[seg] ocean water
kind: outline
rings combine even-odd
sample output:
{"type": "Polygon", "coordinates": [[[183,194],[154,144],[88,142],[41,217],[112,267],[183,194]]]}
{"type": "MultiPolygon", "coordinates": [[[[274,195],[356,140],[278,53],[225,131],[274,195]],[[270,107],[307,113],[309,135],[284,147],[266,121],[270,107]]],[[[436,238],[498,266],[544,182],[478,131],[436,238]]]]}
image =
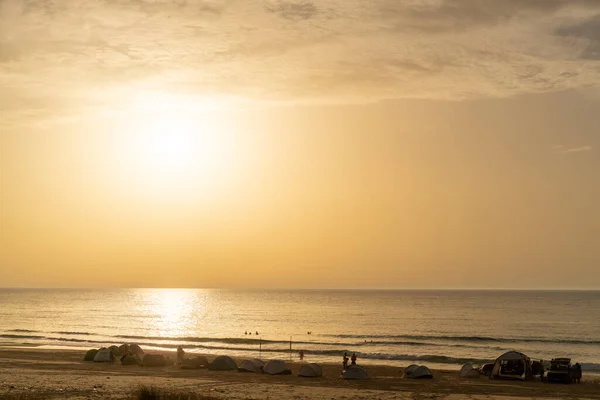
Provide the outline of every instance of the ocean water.
{"type": "Polygon", "coordinates": [[[340,362],[344,351],[357,354],[359,364],[385,364],[403,366],[413,363],[423,363],[437,368],[456,369],[462,364],[490,362],[505,351],[518,349],[536,360],[567,356],[582,364],[585,372],[600,373],[600,292],[586,291],[257,291],[142,289],[120,290],[66,290],[0,289],[0,347],[9,345],[86,348],[136,342],[146,349],[173,349],[181,344],[189,352],[250,357],[296,359],[299,350],[304,350],[306,362],[340,362]]]}

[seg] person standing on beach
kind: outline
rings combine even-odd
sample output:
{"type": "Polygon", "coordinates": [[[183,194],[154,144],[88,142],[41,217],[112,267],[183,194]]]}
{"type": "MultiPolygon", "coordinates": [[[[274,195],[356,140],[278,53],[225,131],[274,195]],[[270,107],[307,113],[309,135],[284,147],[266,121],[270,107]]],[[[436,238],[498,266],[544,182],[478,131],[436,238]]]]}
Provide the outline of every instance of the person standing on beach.
{"type": "Polygon", "coordinates": [[[354,352],[351,358],[351,363],[352,365],[356,365],[356,360],[357,358],[355,353],[354,352]]]}
{"type": "Polygon", "coordinates": [[[348,360],[347,354],[345,351],[343,358],[343,370],[346,370],[347,369],[349,358],[348,360]]]}
{"type": "Polygon", "coordinates": [[[185,355],[185,353],[181,345],[177,347],[177,361],[178,365],[182,365],[185,355]]]}

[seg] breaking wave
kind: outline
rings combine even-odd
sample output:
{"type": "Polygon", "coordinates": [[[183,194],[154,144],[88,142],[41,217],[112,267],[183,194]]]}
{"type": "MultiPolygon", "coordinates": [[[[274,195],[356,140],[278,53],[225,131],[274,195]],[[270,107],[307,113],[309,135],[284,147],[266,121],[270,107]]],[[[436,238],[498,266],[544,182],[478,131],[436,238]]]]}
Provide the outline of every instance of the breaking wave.
{"type": "MultiPolygon", "coordinates": [[[[91,336],[95,334],[87,332],[56,332],[68,336],[44,336],[37,334],[20,334],[10,333],[0,334],[0,338],[28,341],[46,341],[60,344],[75,343],[96,347],[120,341],[114,339],[130,339],[121,341],[134,341],[141,346],[166,349],[176,349],[180,343],[186,349],[200,352],[204,351],[257,352],[259,343],[263,344],[260,350],[264,353],[289,353],[289,341],[267,340],[243,338],[214,338],[192,337],[162,337],[150,336],[118,335],[104,340],[100,339],[68,337],[70,335],[78,335],[91,336]]],[[[356,353],[359,358],[376,361],[401,361],[446,364],[482,364],[494,361],[490,359],[468,357],[455,357],[443,354],[403,354],[363,351],[356,353]]],[[[293,345],[304,344],[316,345],[320,348],[305,349],[312,355],[331,358],[338,357],[345,352],[355,352],[351,348],[356,347],[357,343],[298,342],[297,342],[293,345]],[[330,348],[323,348],[324,344],[330,348]]],[[[589,372],[600,372],[600,364],[594,363],[581,363],[582,369],[589,372]]],[[[414,342],[389,342],[368,342],[367,345],[400,343],[412,346],[420,346],[429,345],[428,343],[414,342]]],[[[38,331],[13,330],[8,332],[39,333],[38,331]]],[[[577,341],[577,343],[592,343],[587,341],[577,341]]],[[[394,338],[403,337],[397,334],[394,338]]]]}

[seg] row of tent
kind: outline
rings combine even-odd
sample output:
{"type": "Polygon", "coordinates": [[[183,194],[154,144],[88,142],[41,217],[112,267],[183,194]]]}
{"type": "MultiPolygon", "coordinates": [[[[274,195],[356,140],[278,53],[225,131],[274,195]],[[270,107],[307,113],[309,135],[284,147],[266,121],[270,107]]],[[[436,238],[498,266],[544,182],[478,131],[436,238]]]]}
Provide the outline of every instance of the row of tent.
{"type": "Polygon", "coordinates": [[[84,361],[104,362],[108,362],[112,361],[115,357],[121,357],[131,355],[135,355],[139,357],[143,357],[144,352],[139,345],[135,344],[124,344],[120,346],[113,345],[107,348],[105,347],[98,349],[92,349],[87,352],[84,357],[84,361]]]}
{"type": "MultiPolygon", "coordinates": [[[[257,373],[266,373],[272,375],[291,374],[291,370],[284,360],[271,360],[266,363],[258,359],[246,360],[239,367],[230,356],[219,356],[209,363],[206,357],[198,356],[194,358],[184,360],[181,366],[182,369],[194,369],[207,368],[213,371],[235,371],[257,373]]],[[[487,375],[492,379],[515,379],[524,380],[533,378],[532,364],[530,359],[521,352],[511,351],[499,356],[494,363],[489,365],[489,372],[474,368],[471,364],[465,364],[461,369],[460,378],[478,378],[483,374],[487,375]]],[[[153,367],[158,367],[172,365],[173,363],[170,359],[162,355],[144,354],[143,350],[137,344],[124,344],[120,346],[89,350],[84,357],[84,361],[105,362],[111,362],[118,356],[123,365],[137,365],[153,367]]],[[[434,377],[427,366],[413,364],[404,369],[403,378],[416,379],[426,379],[434,377]]],[[[357,365],[352,365],[342,372],[342,379],[368,379],[367,370],[357,365]]],[[[322,369],[317,363],[303,365],[300,369],[298,375],[302,377],[319,377],[323,375],[322,369]]]]}

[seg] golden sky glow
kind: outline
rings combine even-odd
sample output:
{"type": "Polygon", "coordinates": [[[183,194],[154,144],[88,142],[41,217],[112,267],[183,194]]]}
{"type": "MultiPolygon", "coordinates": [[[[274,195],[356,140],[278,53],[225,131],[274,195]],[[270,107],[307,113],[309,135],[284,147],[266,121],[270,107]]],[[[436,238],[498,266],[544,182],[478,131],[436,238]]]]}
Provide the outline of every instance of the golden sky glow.
{"type": "Polygon", "coordinates": [[[239,287],[297,287],[600,288],[600,113],[600,5],[596,0],[501,1],[436,0],[320,1],[268,1],[260,4],[238,1],[7,1],[0,2],[0,286],[239,287]]]}

